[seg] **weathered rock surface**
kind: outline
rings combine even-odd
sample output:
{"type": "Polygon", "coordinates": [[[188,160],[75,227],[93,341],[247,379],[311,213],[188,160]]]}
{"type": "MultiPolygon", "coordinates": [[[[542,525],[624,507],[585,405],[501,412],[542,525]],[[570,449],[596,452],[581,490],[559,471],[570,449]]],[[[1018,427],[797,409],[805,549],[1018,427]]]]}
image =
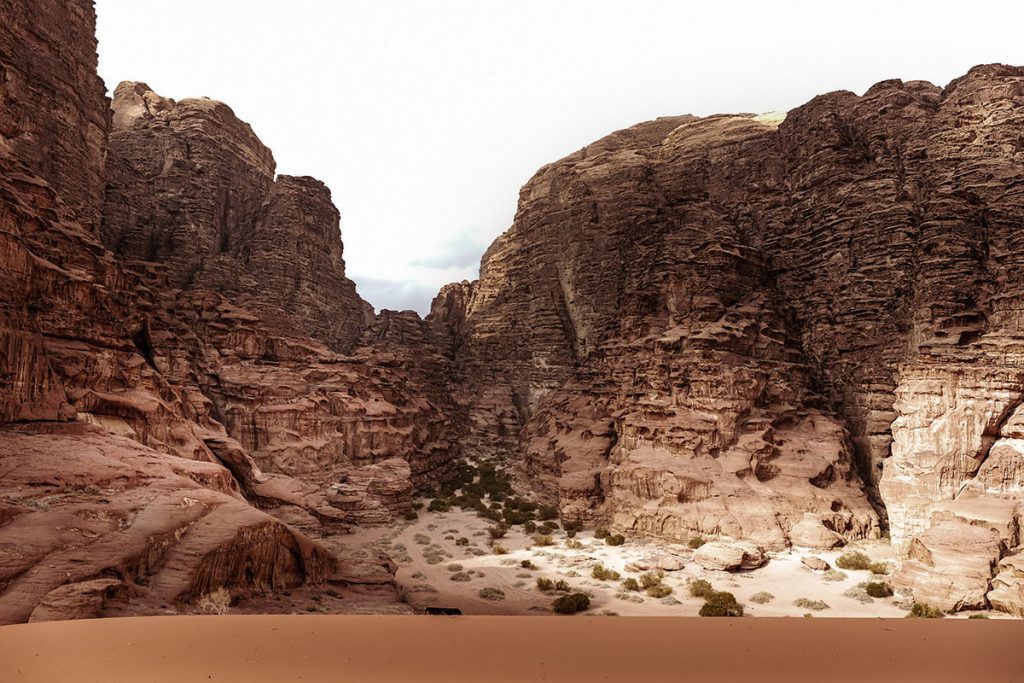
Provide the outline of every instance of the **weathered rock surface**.
{"type": "MultiPolygon", "coordinates": [[[[92,3],[77,0],[67,3],[0,3],[0,68],[6,84],[0,91],[0,359],[0,541],[5,546],[0,573],[0,622],[94,616],[120,600],[119,613],[189,602],[219,587],[241,597],[324,580],[340,571],[336,553],[308,537],[342,532],[359,509],[331,506],[326,489],[347,470],[398,457],[410,462],[391,484],[397,491],[436,481],[451,463],[450,418],[409,377],[428,372],[427,350],[391,349],[340,356],[330,349],[353,349],[368,326],[368,308],[345,277],[337,214],[323,185],[309,178],[273,178],[273,157],[226,106],[206,99],[174,103],[135,83],[118,88],[110,147],[106,136],[111,117],[96,70],[92,3]]],[[[391,577],[394,566],[369,555],[357,575],[391,577]]],[[[398,505],[375,484],[371,506],[398,505]]]]}
{"type": "Polygon", "coordinates": [[[727,571],[755,569],[763,565],[768,561],[768,557],[763,548],[747,541],[726,542],[720,541],[713,541],[704,544],[693,553],[693,560],[705,569],[727,571]]]}
{"type": "Polygon", "coordinates": [[[542,500],[558,505],[564,519],[675,541],[714,537],[693,555],[702,566],[729,570],[760,566],[769,551],[793,545],[826,549],[889,530],[902,562],[892,581],[943,610],[991,607],[1023,615],[1024,386],[1024,252],[1015,239],[1024,217],[1024,68],[984,65],[942,88],[923,82],[884,81],[860,96],[847,92],[823,94],[779,119],[744,115],[667,117],[619,131],[543,169],[523,188],[515,222],[484,254],[480,279],[443,288],[425,321],[410,312],[373,312],[346,276],[338,215],[325,185],[311,178],[276,176],[273,155],[227,105],[210,99],[169,100],[141,83],[121,83],[110,108],[98,78],[91,2],[0,0],[0,447],[0,579],[0,622],[92,616],[115,604],[187,602],[217,587],[252,594],[320,580],[386,589],[395,568],[384,556],[346,548],[339,534],[350,524],[388,524],[408,509],[413,492],[442,482],[461,454],[508,457],[542,500]]]}
{"type": "MultiPolygon", "coordinates": [[[[694,533],[750,539],[770,549],[794,544],[825,548],[877,534],[885,523],[903,553],[935,523],[942,504],[956,501],[958,524],[982,529],[990,522],[989,500],[1021,500],[1022,453],[1014,415],[1024,395],[1020,270],[1024,262],[1014,236],[1024,214],[1020,131],[1024,118],[1024,68],[987,64],[941,88],[922,82],[883,81],[860,96],[845,91],[825,94],[788,113],[784,121],[747,115],[660,119],[617,132],[541,170],[522,190],[515,223],[488,250],[466,306],[457,353],[470,420],[467,447],[510,451],[525,475],[565,516],[632,532],[682,540],[694,533]]],[[[932,576],[961,577],[942,589],[907,570],[916,594],[951,607],[982,604],[1000,558],[1019,546],[1019,517],[1002,515],[994,543],[976,539],[952,554],[954,530],[943,527],[921,542],[932,548],[932,576]]]]}
{"type": "Polygon", "coordinates": [[[827,561],[815,556],[806,556],[801,559],[802,564],[814,571],[828,571],[831,567],[827,561]]]}

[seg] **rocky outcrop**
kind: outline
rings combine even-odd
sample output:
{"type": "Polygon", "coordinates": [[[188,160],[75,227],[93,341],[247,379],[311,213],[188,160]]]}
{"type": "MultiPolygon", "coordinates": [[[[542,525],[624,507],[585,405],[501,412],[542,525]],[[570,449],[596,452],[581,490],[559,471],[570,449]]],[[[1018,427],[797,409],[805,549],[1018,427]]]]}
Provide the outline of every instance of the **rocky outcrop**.
{"type": "Polygon", "coordinates": [[[220,465],[158,453],[129,438],[113,436],[104,429],[87,425],[51,426],[42,423],[0,433],[0,461],[3,465],[4,520],[0,528],[0,624],[52,617],[93,617],[109,599],[133,595],[139,600],[168,604],[189,601],[222,586],[241,593],[280,589],[306,582],[322,582],[336,570],[336,561],[323,548],[248,504],[239,493],[234,478],[220,465]]]}
{"type": "Polygon", "coordinates": [[[258,314],[264,324],[283,336],[313,337],[337,352],[352,349],[372,315],[372,308],[358,297],[353,283],[345,277],[338,211],[331,202],[329,190],[319,181],[307,177],[274,176],[275,164],[272,154],[226,104],[208,99],[188,99],[177,102],[157,95],[144,83],[124,82],[115,89],[109,152],[106,167],[107,188],[103,226],[104,241],[112,251],[130,263],[158,264],[167,286],[186,290],[203,288],[225,295],[234,303],[258,314]]]}
{"type": "Polygon", "coordinates": [[[1022,396],[1019,255],[1012,232],[1024,213],[1019,135],[1024,99],[1024,69],[988,64],[941,88],[922,82],[884,81],[860,96],[847,92],[828,93],[780,117],[724,116],[664,118],[620,131],[540,170],[522,190],[515,222],[487,251],[467,305],[456,359],[463,371],[471,448],[512,452],[525,476],[569,518],[680,540],[697,533],[751,539],[771,549],[793,544],[826,548],[888,528],[898,549],[930,547],[930,576],[956,576],[972,585],[937,595],[935,585],[914,577],[924,552],[911,556],[900,578],[922,598],[954,608],[984,603],[999,561],[1019,545],[1020,457],[1013,417],[1022,396]],[[992,530],[992,539],[965,544],[958,560],[943,550],[962,526],[992,530]]]}
{"type": "MultiPolygon", "coordinates": [[[[108,104],[95,70],[92,3],[2,3],[0,63],[5,83],[0,95],[0,281],[5,294],[0,316],[0,539],[5,548],[0,575],[0,622],[96,616],[112,601],[146,610],[190,601],[221,587],[240,597],[325,580],[340,572],[336,552],[310,538],[344,531],[348,514],[329,502],[326,488],[348,468],[402,456],[412,463],[403,485],[435,481],[450,462],[447,417],[407,379],[410,358],[393,353],[339,356],[328,347],[353,348],[367,325],[367,307],[344,276],[338,217],[324,186],[308,178],[273,178],[273,157],[227,107],[211,101],[170,102],[135,84],[119,89],[111,145],[107,148],[108,104]],[[109,179],[101,232],[98,225],[105,179],[109,179]],[[286,265],[300,263],[305,281],[286,265]]],[[[361,575],[391,576],[393,566],[361,567],[361,575]]]]}

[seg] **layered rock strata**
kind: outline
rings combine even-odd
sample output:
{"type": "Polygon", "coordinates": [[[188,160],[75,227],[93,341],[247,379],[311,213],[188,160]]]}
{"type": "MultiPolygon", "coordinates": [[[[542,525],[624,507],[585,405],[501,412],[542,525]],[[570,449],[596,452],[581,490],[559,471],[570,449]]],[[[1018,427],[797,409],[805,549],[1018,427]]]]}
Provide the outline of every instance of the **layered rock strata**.
{"type": "Polygon", "coordinates": [[[907,563],[897,578],[923,600],[951,608],[985,605],[998,570],[1000,596],[1014,594],[1016,579],[998,563],[1019,553],[1021,467],[1013,415],[1022,398],[1019,263],[1013,232],[1024,217],[1022,125],[1024,69],[989,64],[941,88],[922,82],[884,81],[860,96],[845,91],[823,95],[781,117],[724,116],[659,119],[613,134],[543,169],[523,188],[515,223],[487,250],[464,312],[457,358],[466,383],[471,448],[511,450],[526,476],[569,517],[665,538],[711,533],[754,540],[769,548],[792,544],[830,547],[877,533],[887,524],[907,563]],[[941,549],[984,532],[955,554],[941,549]],[[970,586],[949,589],[953,575],[970,586]]]}

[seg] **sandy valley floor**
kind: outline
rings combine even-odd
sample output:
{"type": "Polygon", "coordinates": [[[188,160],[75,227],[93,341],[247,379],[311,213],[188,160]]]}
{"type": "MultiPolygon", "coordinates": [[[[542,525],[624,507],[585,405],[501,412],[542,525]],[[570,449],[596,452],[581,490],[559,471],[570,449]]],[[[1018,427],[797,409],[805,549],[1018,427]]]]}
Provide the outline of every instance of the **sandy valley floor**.
{"type": "Polygon", "coordinates": [[[891,548],[883,541],[857,543],[840,551],[793,551],[773,555],[763,568],[745,572],[706,571],[689,559],[692,551],[685,546],[630,539],[623,546],[608,546],[590,531],[580,532],[575,538],[583,544],[581,549],[569,549],[565,531],[554,531],[551,546],[539,547],[517,526],[496,542],[508,550],[506,554],[493,554],[486,529],[493,524],[472,512],[454,508],[449,512],[420,512],[418,520],[400,529],[368,531],[352,539],[381,546],[400,565],[396,578],[409,605],[419,610],[428,606],[455,607],[467,614],[548,614],[555,594],[541,592],[536,585],[537,576],[566,581],[575,589],[591,594],[591,614],[662,616],[696,616],[704,600],[689,595],[686,580],[697,577],[710,581],[715,589],[733,592],[748,616],[903,617],[910,605],[904,596],[876,599],[868,597],[857,585],[870,580],[885,580],[866,571],[813,571],[802,565],[801,558],[812,554],[834,565],[836,557],[849,548],[859,550],[880,561],[891,559],[891,548]],[[618,581],[599,581],[591,577],[592,567],[598,563],[621,573],[622,578],[639,578],[642,572],[625,569],[630,562],[656,566],[658,557],[676,556],[684,563],[681,570],[666,572],[663,582],[674,589],[668,598],[652,598],[641,592],[623,592],[618,581]],[[824,602],[828,608],[810,609],[793,604],[801,598],[824,602]],[[491,599],[480,597],[481,590],[491,588],[502,592],[491,599]],[[769,601],[761,603],[751,599],[757,592],[771,594],[769,601]],[[523,569],[521,562],[528,559],[537,569],[523,569]],[[468,545],[459,545],[459,539],[468,539],[468,545]]]}

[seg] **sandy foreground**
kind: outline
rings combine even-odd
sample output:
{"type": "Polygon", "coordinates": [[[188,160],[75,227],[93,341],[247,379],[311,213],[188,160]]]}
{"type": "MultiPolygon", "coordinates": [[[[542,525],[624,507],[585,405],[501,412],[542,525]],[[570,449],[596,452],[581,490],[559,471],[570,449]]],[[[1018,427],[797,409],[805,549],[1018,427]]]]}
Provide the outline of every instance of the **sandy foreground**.
{"type": "Polygon", "coordinates": [[[0,628],[0,679],[6,683],[29,682],[179,683],[197,681],[241,682],[284,681],[568,681],[756,681],[907,682],[1024,681],[1024,625],[1018,621],[874,619],[824,620],[789,618],[746,619],[551,617],[301,616],[300,615],[148,617],[26,624],[0,628]]]}
{"type": "MultiPolygon", "coordinates": [[[[862,542],[834,551],[799,549],[774,554],[764,567],[747,572],[706,571],[690,559],[692,551],[685,545],[630,539],[622,546],[608,546],[588,530],[575,536],[583,548],[569,549],[564,531],[553,532],[551,546],[535,546],[532,536],[515,527],[497,541],[508,553],[494,554],[486,530],[493,524],[471,512],[454,508],[449,512],[421,512],[418,520],[400,529],[376,530],[353,537],[351,542],[376,543],[400,565],[396,578],[407,604],[418,610],[431,606],[457,608],[467,615],[551,615],[550,604],[557,594],[541,592],[536,586],[537,576],[566,581],[572,588],[591,594],[591,614],[610,613],[623,616],[696,616],[704,600],[690,596],[687,581],[696,578],[708,580],[715,589],[732,592],[750,617],[904,617],[911,601],[905,596],[872,599],[856,588],[867,581],[887,581],[887,577],[860,571],[823,572],[810,570],[800,561],[807,556],[819,557],[834,566],[836,558],[848,549],[860,550],[876,561],[892,561],[892,548],[884,541],[862,542]],[[666,572],[663,582],[674,590],[669,598],[652,598],[641,592],[623,592],[620,581],[599,581],[591,577],[592,567],[598,563],[627,577],[639,578],[642,572],[627,570],[627,564],[672,557],[683,563],[680,570],[666,572]],[[485,600],[479,593],[485,589],[498,589],[503,597],[485,600]],[[802,599],[818,603],[816,610],[794,604],[802,599]],[[751,600],[758,592],[772,596],[766,603],[751,600]],[[526,559],[537,569],[525,569],[520,564],[526,559]]],[[[987,612],[992,620],[1008,616],[987,612]]],[[[956,618],[967,618],[966,611],[956,618]]]]}

